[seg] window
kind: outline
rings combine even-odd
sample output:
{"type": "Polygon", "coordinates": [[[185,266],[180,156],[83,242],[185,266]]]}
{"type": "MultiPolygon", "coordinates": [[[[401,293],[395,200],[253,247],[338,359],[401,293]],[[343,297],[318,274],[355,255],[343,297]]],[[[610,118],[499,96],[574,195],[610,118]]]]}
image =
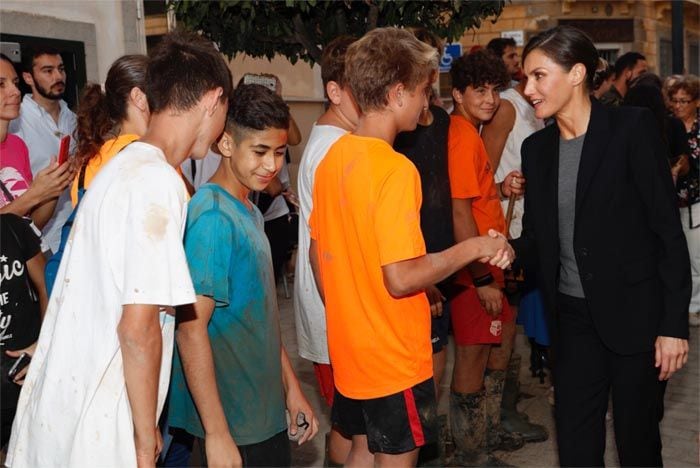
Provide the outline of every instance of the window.
{"type": "Polygon", "coordinates": [[[672,41],[668,39],[660,39],[659,44],[659,75],[662,77],[672,74],[672,41]]]}
{"type": "Polygon", "coordinates": [[[690,43],[688,50],[688,55],[689,59],[687,65],[687,69],[690,74],[699,75],[700,73],[700,63],[699,65],[700,57],[700,45],[697,43],[690,43]]]}

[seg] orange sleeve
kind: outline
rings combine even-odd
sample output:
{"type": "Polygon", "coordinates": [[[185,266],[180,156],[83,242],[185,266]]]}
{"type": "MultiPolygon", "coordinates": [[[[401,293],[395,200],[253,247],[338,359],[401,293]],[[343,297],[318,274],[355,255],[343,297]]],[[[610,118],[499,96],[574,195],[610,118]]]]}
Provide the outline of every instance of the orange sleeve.
{"type": "Polygon", "coordinates": [[[396,167],[391,169],[378,186],[378,195],[373,217],[374,231],[377,242],[380,265],[385,265],[425,255],[426,250],[420,224],[421,188],[419,174],[411,162],[402,157],[397,163],[395,158],[386,158],[394,161],[396,167]]]}
{"type": "Polygon", "coordinates": [[[449,128],[448,139],[448,168],[451,191],[452,198],[461,199],[467,199],[476,198],[482,196],[480,189],[477,170],[478,141],[471,137],[470,132],[459,125],[453,120],[449,128]]]}

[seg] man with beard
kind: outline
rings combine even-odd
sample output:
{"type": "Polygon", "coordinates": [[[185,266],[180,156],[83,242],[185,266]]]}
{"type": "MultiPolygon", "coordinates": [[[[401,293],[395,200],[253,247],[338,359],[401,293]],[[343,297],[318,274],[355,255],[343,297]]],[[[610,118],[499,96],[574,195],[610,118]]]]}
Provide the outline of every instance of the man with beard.
{"type": "Polygon", "coordinates": [[[608,106],[619,107],[623,102],[624,97],[628,90],[630,82],[643,73],[648,72],[648,65],[645,56],[637,52],[628,52],[617,58],[614,66],[615,78],[612,85],[608,91],[601,96],[600,102],[608,106]]]}
{"type": "MultiPolygon", "coordinates": [[[[36,177],[37,173],[49,165],[51,158],[58,154],[60,138],[66,135],[73,135],[76,125],[76,116],[68,107],[63,98],[66,85],[66,74],[60,52],[49,46],[38,46],[23,52],[23,79],[31,89],[31,93],[24,96],[21,106],[20,117],[10,123],[10,133],[15,133],[23,139],[28,147],[32,174],[36,177]]],[[[42,252],[56,251],[60,243],[61,229],[71,212],[70,196],[66,189],[60,196],[52,217],[43,229],[42,242],[42,252]]],[[[73,153],[76,141],[72,140],[69,152],[73,153]]]]}

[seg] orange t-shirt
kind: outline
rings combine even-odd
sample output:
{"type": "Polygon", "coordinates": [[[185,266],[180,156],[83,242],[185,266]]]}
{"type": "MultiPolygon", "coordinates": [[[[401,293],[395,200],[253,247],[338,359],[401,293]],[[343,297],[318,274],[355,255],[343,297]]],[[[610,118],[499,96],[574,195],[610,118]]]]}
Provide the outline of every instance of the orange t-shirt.
{"type": "Polygon", "coordinates": [[[331,148],[316,170],[313,194],[313,210],[310,218],[311,236],[317,243],[321,275],[324,287],[329,351],[336,387],[346,397],[357,399],[377,398],[402,391],[432,377],[432,352],[430,338],[430,313],[428,299],[422,291],[402,298],[393,298],[384,285],[382,266],[422,256],[426,251],[420,227],[421,188],[419,175],[414,165],[383,140],[347,134],[341,137],[331,148]]]}
{"type": "MultiPolygon", "coordinates": [[[[137,135],[133,134],[125,134],[105,141],[98,153],[89,160],[85,169],[84,184],[84,188],[87,189],[93,179],[101,168],[106,164],[118,153],[126,146],[132,142],[141,138],[137,135]]],[[[70,194],[73,207],[77,206],[78,200],[78,181],[80,174],[79,170],[72,184],[70,194]]]]}
{"type": "MultiPolygon", "coordinates": [[[[492,167],[483,142],[475,127],[463,117],[458,115],[451,115],[448,137],[448,167],[452,199],[472,199],[472,213],[480,235],[486,235],[489,229],[494,229],[505,234],[505,219],[500,201],[492,167]]],[[[503,273],[501,269],[491,268],[492,272],[498,283],[503,284],[503,273]]],[[[465,280],[465,275],[461,273],[460,278],[465,280]]]]}

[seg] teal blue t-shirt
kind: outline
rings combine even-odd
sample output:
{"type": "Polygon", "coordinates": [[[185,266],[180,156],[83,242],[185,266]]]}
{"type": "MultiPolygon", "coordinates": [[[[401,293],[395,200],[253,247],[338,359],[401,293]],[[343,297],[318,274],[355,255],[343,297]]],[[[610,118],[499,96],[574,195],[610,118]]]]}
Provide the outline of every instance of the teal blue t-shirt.
{"type": "MultiPolygon", "coordinates": [[[[185,250],[196,294],[210,297],[215,300],[215,309],[208,325],[208,330],[213,356],[218,389],[230,431],[237,444],[246,445],[264,441],[286,429],[284,394],[281,372],[281,347],[278,314],[269,243],[264,232],[262,215],[253,204],[250,209],[219,186],[210,183],[202,186],[189,203],[185,235],[185,250]]],[[[204,437],[204,430],[192,398],[188,390],[179,354],[176,348],[173,361],[168,418],[170,426],[181,428],[198,437],[204,437]]]]}

